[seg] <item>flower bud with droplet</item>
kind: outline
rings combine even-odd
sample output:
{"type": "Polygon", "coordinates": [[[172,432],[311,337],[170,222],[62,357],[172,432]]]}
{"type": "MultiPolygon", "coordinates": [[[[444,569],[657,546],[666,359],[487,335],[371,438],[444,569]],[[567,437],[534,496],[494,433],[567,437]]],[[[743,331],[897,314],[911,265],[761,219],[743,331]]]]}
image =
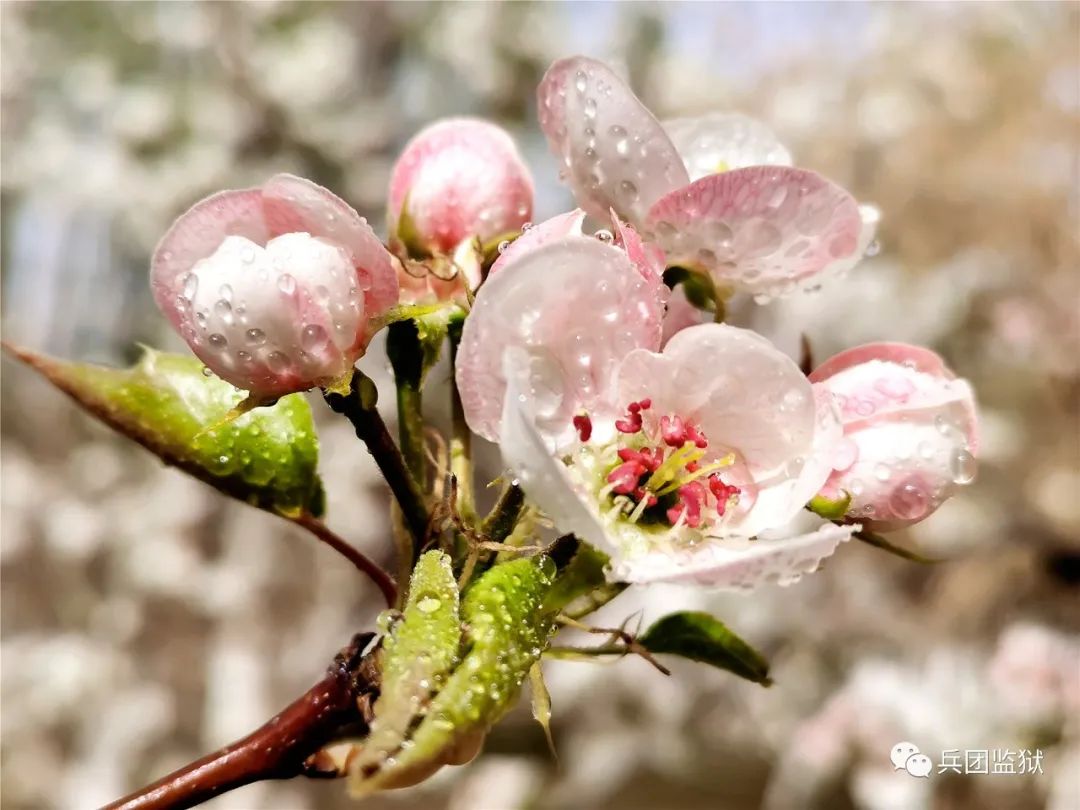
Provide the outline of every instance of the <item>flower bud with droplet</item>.
{"type": "Polygon", "coordinates": [[[223,191],[196,204],[175,222],[155,250],[151,271],[152,290],[158,306],[204,364],[218,376],[264,401],[343,378],[363,353],[374,329],[373,321],[398,301],[398,281],[390,256],[366,222],[352,208],[324,188],[301,178],[282,174],[272,178],[260,188],[223,191]]]}
{"type": "Polygon", "coordinates": [[[916,523],[929,516],[962,485],[970,483],[975,478],[978,437],[974,394],[968,382],[954,376],[939,356],[926,349],[899,343],[868,344],[840,353],[824,363],[809,376],[817,388],[831,393],[843,426],[845,440],[838,448],[833,463],[834,470],[821,494],[833,500],[847,492],[851,497],[846,516],[877,530],[891,530],[916,523]]]}
{"type": "Polygon", "coordinates": [[[478,119],[450,118],[436,123],[424,129],[410,141],[394,166],[390,182],[388,206],[389,231],[416,259],[435,254],[451,255],[462,242],[476,237],[485,242],[506,233],[518,231],[532,216],[533,180],[510,136],[498,126],[478,119]]]}

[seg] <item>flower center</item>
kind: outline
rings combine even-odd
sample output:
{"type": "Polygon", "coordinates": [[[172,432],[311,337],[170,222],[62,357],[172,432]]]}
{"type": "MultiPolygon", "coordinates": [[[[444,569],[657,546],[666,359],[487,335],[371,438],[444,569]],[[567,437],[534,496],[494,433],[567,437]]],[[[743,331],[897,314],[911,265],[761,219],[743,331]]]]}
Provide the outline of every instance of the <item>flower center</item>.
{"type": "MultiPolygon", "coordinates": [[[[589,450],[591,466],[603,478],[598,493],[602,503],[608,503],[608,518],[660,528],[707,530],[718,523],[738,501],[740,489],[722,481],[719,471],[733,463],[733,456],[728,454],[717,460],[704,463],[710,454],[708,437],[695,425],[677,414],[655,415],[650,399],[629,403],[623,416],[615,422],[617,433],[612,443],[589,450]]],[[[588,414],[580,414],[572,421],[581,441],[587,444],[592,434],[592,424],[588,414]]]]}

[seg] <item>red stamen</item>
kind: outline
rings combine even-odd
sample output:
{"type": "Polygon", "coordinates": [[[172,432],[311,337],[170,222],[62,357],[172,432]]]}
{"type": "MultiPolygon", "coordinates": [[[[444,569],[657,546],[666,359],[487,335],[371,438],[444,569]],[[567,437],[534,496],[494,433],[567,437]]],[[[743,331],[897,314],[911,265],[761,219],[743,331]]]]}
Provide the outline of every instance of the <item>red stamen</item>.
{"type": "Polygon", "coordinates": [[[741,491],[739,487],[725,484],[721,479],[719,474],[713,474],[708,480],[710,491],[716,499],[716,510],[719,516],[724,515],[728,506],[732,499],[737,498],[741,491]]]}
{"type": "Polygon", "coordinates": [[[673,447],[681,447],[685,442],[687,438],[685,425],[681,417],[674,415],[670,416],[666,415],[661,418],[660,424],[661,436],[666,444],[673,447]]]}
{"type": "Polygon", "coordinates": [[[686,440],[694,443],[697,448],[702,449],[708,447],[708,441],[704,434],[695,426],[687,423],[685,435],[686,440]]]}
{"type": "Polygon", "coordinates": [[[592,425],[590,417],[586,414],[580,414],[573,417],[573,425],[578,433],[580,441],[586,442],[590,439],[592,432],[592,425]]]}
{"type": "Polygon", "coordinates": [[[692,528],[697,528],[701,523],[701,512],[706,496],[706,490],[700,482],[695,481],[678,488],[677,504],[666,511],[668,519],[674,526],[682,516],[684,524],[692,528]]]}
{"type": "Polygon", "coordinates": [[[633,461],[639,464],[650,472],[654,471],[659,467],[663,460],[663,451],[658,449],[654,451],[648,447],[644,447],[640,451],[632,448],[622,448],[618,450],[618,456],[622,461],[627,462],[633,461]]]}
{"type": "Polygon", "coordinates": [[[651,408],[652,403],[650,398],[646,398],[639,401],[638,403],[643,411],[651,408]]]}
{"type": "Polygon", "coordinates": [[[615,485],[613,491],[618,494],[631,494],[638,488],[640,478],[646,471],[645,467],[639,463],[631,460],[623,463],[609,473],[606,480],[610,483],[615,485]]]}
{"type": "Polygon", "coordinates": [[[650,507],[655,506],[658,501],[657,497],[643,487],[638,487],[633,494],[634,499],[640,503],[643,499],[647,501],[646,507],[650,507]]]}

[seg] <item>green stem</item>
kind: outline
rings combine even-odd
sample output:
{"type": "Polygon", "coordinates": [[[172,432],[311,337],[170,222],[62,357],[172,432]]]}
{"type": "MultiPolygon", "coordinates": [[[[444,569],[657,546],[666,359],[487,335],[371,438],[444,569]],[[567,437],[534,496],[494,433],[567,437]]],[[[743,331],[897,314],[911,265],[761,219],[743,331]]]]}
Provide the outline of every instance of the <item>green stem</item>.
{"type": "Polygon", "coordinates": [[[457,355],[464,321],[462,317],[451,319],[448,329],[451,352],[452,429],[452,435],[450,445],[450,459],[451,471],[457,480],[458,492],[458,512],[466,522],[472,523],[476,516],[473,466],[471,458],[471,433],[465,420],[460,394],[455,383],[455,373],[457,355]]]}
{"type": "Polygon", "coordinates": [[[402,320],[388,326],[387,351],[395,377],[399,440],[406,464],[415,480],[423,486],[426,482],[426,470],[424,448],[421,385],[422,381],[422,353],[417,325],[411,320],[402,320]]]}
{"type": "Polygon", "coordinates": [[[424,542],[429,522],[429,515],[423,496],[376,407],[378,392],[373,382],[359,370],[354,370],[348,393],[343,394],[324,390],[324,398],[332,410],[345,416],[352,424],[358,437],[365,443],[400,506],[406,524],[413,538],[413,560],[417,558],[424,542]]]}

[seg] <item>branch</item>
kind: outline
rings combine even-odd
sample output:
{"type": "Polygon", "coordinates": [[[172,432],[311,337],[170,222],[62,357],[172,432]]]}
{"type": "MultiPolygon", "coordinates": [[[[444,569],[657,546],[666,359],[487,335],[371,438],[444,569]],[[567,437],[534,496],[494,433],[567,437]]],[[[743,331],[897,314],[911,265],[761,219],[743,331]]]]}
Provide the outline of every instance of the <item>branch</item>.
{"type": "Polygon", "coordinates": [[[358,437],[366,444],[401,508],[406,523],[414,541],[414,559],[418,557],[425,538],[429,521],[428,511],[418,486],[407,468],[401,453],[390,434],[376,407],[377,393],[374,383],[359,370],[355,370],[348,393],[342,394],[325,389],[324,398],[332,410],[343,415],[350,420],[358,437]]]}
{"type": "Polygon", "coordinates": [[[296,517],[288,518],[295,524],[308,530],[311,534],[347,559],[359,570],[370,578],[382,592],[388,607],[394,607],[398,593],[396,582],[390,574],[363,553],[335,533],[321,520],[305,512],[296,517]]]}
{"type": "Polygon", "coordinates": [[[264,725],[246,737],[190,764],[130,795],[106,806],[101,810],[181,810],[192,807],[233,789],[259,781],[274,779],[287,779],[302,775],[318,778],[327,776],[305,762],[327,744],[344,736],[363,736],[367,731],[371,706],[378,691],[380,676],[375,652],[364,655],[363,650],[375,636],[371,632],[355,635],[350,645],[339,652],[324,678],[264,725]]]}

